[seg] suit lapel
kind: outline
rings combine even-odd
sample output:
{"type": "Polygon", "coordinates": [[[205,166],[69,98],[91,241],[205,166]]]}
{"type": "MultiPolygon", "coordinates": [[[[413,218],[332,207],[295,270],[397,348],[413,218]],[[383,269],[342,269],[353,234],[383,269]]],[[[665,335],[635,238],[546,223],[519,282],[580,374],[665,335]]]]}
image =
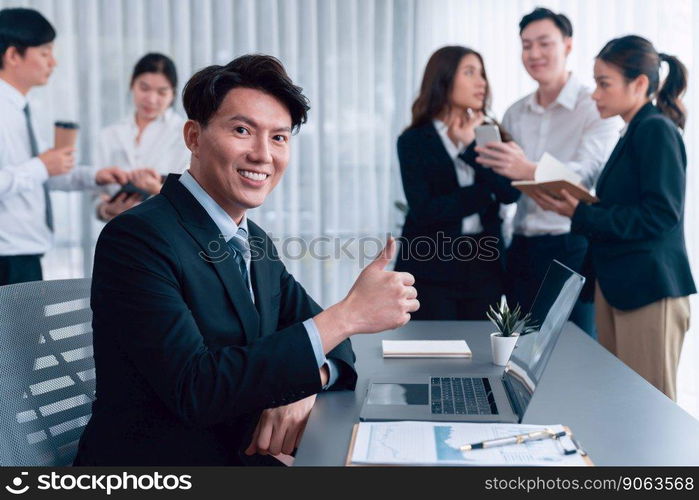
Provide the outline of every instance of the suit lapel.
{"type": "Polygon", "coordinates": [[[603,190],[604,183],[608,178],[610,172],[613,168],[617,160],[620,156],[624,148],[640,122],[647,116],[657,112],[655,106],[650,103],[646,103],[636,114],[632,119],[627,128],[626,132],[623,137],[621,137],[611,154],[597,182],[596,190],[598,194],[603,190]]]}
{"type": "Polygon", "coordinates": [[[458,180],[453,160],[449,155],[433,123],[431,122],[425,126],[423,131],[425,142],[425,149],[428,153],[431,160],[428,166],[431,168],[430,174],[436,178],[438,176],[448,178],[453,184],[458,185],[458,180]]]}
{"type": "Polygon", "coordinates": [[[604,181],[605,181],[609,174],[609,172],[613,167],[623,148],[628,138],[628,129],[627,132],[624,136],[620,138],[612,152],[603,169],[597,182],[596,191],[598,194],[603,188],[604,181]]]}
{"type": "Polygon", "coordinates": [[[219,233],[219,229],[203,208],[189,192],[179,181],[179,175],[170,173],[161,192],[172,204],[181,216],[181,224],[197,243],[200,248],[199,257],[213,266],[225,288],[231,302],[242,322],[246,338],[249,344],[260,335],[260,317],[251,299],[249,291],[241,276],[240,271],[224,239],[219,233]]]}

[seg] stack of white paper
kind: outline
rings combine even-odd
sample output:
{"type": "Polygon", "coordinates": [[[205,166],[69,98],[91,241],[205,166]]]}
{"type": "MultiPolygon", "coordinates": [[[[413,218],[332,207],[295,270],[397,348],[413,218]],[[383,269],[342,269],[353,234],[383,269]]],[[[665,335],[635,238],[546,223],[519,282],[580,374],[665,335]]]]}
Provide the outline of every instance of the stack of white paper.
{"type": "Polygon", "coordinates": [[[467,344],[464,340],[452,340],[448,341],[440,340],[422,340],[404,341],[382,340],[383,357],[418,358],[433,357],[446,358],[462,358],[471,357],[472,353],[467,344]]]}

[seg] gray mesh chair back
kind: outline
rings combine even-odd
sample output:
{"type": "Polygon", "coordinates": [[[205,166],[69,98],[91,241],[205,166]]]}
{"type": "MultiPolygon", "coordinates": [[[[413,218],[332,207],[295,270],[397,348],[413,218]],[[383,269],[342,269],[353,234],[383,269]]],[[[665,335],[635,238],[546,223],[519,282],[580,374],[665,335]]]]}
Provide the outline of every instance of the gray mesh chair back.
{"type": "Polygon", "coordinates": [[[75,279],[24,283],[0,287],[0,466],[57,466],[70,465],[74,459],[79,438],[90,417],[95,387],[94,361],[92,355],[92,316],[89,304],[90,279],[75,279]]]}

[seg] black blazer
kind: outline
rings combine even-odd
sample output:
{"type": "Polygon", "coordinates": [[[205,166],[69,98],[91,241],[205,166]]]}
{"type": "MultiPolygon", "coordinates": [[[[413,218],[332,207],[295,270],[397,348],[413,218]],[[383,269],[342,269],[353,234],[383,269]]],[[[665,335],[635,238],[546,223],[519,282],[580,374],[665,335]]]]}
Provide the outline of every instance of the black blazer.
{"type": "MultiPolygon", "coordinates": [[[[236,264],[212,219],[179,180],[179,175],[169,175],[161,193],[114,219],[104,228],[97,242],[91,297],[96,375],[96,396],[90,420],[81,439],[75,465],[234,465],[246,460],[241,451],[247,447],[262,409],[290,403],[321,391],[319,372],[312,347],[302,322],[322,310],[286,270],[266,233],[249,220],[249,237],[253,259],[250,272],[255,292],[254,305],[236,264]]],[[[355,389],[354,354],[348,339],[328,354],[341,368],[336,388],[355,389]]]]}
{"type": "Polygon", "coordinates": [[[615,308],[629,310],[641,307],[666,297],[683,297],[697,292],[690,270],[684,239],[684,214],[686,155],[684,144],[678,128],[653,105],[649,103],[638,111],[629,124],[626,132],[617,144],[599,177],[596,190],[600,201],[597,205],[580,204],[572,219],[572,231],[585,235],[590,242],[585,269],[591,285],[596,275],[606,300],[615,308]]]}
{"type": "MultiPolygon", "coordinates": [[[[409,209],[403,228],[401,245],[395,269],[412,273],[419,280],[480,286],[485,297],[490,295],[482,281],[488,276],[478,276],[478,270],[488,266],[491,274],[493,268],[487,260],[460,261],[448,258],[456,254],[454,246],[444,246],[445,255],[435,256],[427,260],[415,257],[413,249],[422,250],[417,241],[429,239],[436,242],[439,233],[454,240],[461,237],[461,225],[463,217],[478,213],[483,227],[483,235],[492,237],[495,244],[486,244],[487,248],[481,248],[481,257],[500,255],[496,269],[501,269],[504,252],[499,211],[500,203],[512,203],[519,198],[520,192],[511,186],[509,180],[476,163],[473,142],[460,157],[475,169],[475,181],[472,186],[459,187],[453,161],[431,121],[425,125],[405,131],[398,139],[397,147],[403,186],[409,209]],[[410,252],[405,249],[410,245],[414,245],[410,252]]],[[[468,252],[468,247],[462,246],[462,255],[468,252]]]]}

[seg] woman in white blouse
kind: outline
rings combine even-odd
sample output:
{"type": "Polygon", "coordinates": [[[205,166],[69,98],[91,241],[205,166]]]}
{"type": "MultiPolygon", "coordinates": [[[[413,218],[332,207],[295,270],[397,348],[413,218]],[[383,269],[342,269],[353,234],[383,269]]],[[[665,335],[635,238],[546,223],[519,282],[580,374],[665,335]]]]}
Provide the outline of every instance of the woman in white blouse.
{"type": "MultiPolygon", "coordinates": [[[[159,193],[163,177],[170,173],[182,173],[189,164],[190,153],[183,140],[183,127],[185,120],[173,111],[172,106],[176,93],[177,75],[174,63],[169,57],[156,53],[149,53],[142,57],[134,67],[130,85],[135,110],[120,121],[108,126],[101,131],[99,139],[99,165],[116,165],[130,173],[130,182],[140,189],[153,195],[159,193]]],[[[97,214],[100,219],[106,221],[140,202],[141,196],[122,194],[110,201],[117,190],[104,194],[97,208],[97,214]]]]}

